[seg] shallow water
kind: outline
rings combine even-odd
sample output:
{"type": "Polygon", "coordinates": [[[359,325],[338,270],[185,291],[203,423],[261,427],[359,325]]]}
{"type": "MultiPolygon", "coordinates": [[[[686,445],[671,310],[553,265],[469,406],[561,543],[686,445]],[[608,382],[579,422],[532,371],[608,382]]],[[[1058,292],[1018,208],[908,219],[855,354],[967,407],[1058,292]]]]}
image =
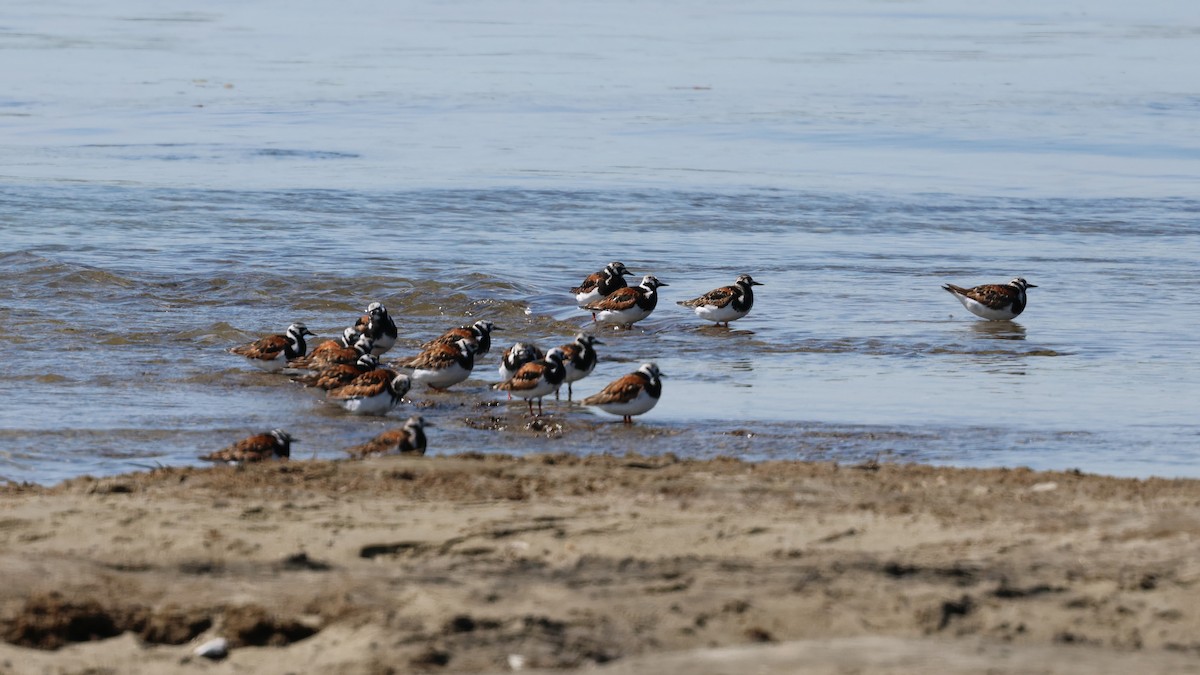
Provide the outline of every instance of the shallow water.
{"type": "Polygon", "coordinates": [[[416,410],[435,423],[430,451],[673,452],[683,456],[918,461],[963,465],[1065,468],[1124,475],[1200,476],[1197,262],[1200,161],[1193,120],[1200,100],[1162,67],[1200,54],[1198,25],[1179,2],[1143,7],[1091,3],[1086,14],[1019,4],[999,14],[942,3],[720,4],[653,3],[566,9],[546,3],[474,3],[396,8],[366,1],[336,15],[318,3],[218,3],[164,14],[150,3],[127,1],[97,9],[55,2],[20,4],[0,29],[0,56],[15,64],[0,110],[0,341],[11,350],[0,379],[0,479],[41,481],[182,463],[258,430],[283,425],[301,439],[296,456],[333,457],[416,410]],[[414,404],[374,421],[330,411],[312,392],[247,368],[223,350],[301,319],[322,337],[334,337],[375,299],[385,303],[401,325],[400,356],[448,327],[486,317],[504,329],[472,380],[446,396],[414,391],[414,404]],[[523,407],[489,391],[501,347],[519,339],[554,346],[590,325],[565,291],[614,258],[669,283],[657,312],[631,332],[603,332],[602,366],[575,388],[583,396],[647,359],[667,374],[662,403],[629,430],[598,413],[554,404],[544,429],[526,429],[523,407]],[[1005,281],[1020,274],[1034,283],[1028,310],[1014,323],[978,322],[938,286],[1005,281]],[[730,282],[743,271],[763,282],[754,311],[729,330],[707,327],[673,302],[730,282]]]}

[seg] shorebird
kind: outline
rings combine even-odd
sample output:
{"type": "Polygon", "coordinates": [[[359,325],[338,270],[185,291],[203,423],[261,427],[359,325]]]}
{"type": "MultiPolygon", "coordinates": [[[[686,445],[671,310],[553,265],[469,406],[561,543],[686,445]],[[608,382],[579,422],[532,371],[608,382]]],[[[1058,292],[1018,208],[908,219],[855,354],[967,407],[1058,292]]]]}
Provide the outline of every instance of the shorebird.
{"type": "Polygon", "coordinates": [[[584,308],[593,312],[595,322],[602,324],[617,324],[631,329],[632,324],[647,318],[655,309],[658,299],[657,288],[668,286],[652,275],[646,275],[639,286],[622,288],[599,300],[587,304],[584,308]]]}
{"type": "Polygon", "coordinates": [[[621,261],[613,261],[600,270],[587,276],[579,286],[571,289],[571,293],[575,295],[576,302],[580,308],[584,308],[590,303],[601,299],[621,288],[627,287],[627,283],[624,277],[632,274],[621,261]]]}
{"type": "Polygon", "coordinates": [[[1026,289],[1038,287],[1030,284],[1023,278],[1018,277],[1005,284],[989,284],[966,288],[947,283],[941,287],[955,296],[968,311],[986,320],[1010,320],[1023,313],[1027,302],[1026,289]]]}
{"type": "Polygon", "coordinates": [[[473,370],[477,344],[466,339],[460,339],[452,344],[438,343],[436,342],[416,356],[396,363],[397,367],[412,368],[412,382],[423,383],[435,390],[443,390],[468,378],[473,370]]]}
{"type": "Polygon", "coordinates": [[[427,422],[420,416],[410,416],[402,427],[386,431],[365,443],[346,449],[346,452],[355,457],[364,457],[376,454],[383,454],[395,451],[400,454],[417,455],[424,455],[426,451],[427,439],[424,430],[435,425],[427,422]]]}
{"type": "MultiPolygon", "coordinates": [[[[563,345],[559,347],[564,353],[564,366],[566,371],[565,382],[568,386],[568,402],[573,398],[572,383],[580,380],[592,373],[598,362],[598,355],[593,345],[603,344],[593,336],[583,333],[579,333],[572,342],[563,345]]],[[[559,394],[556,390],[556,399],[559,394]]]]}
{"type": "Polygon", "coordinates": [[[385,307],[380,302],[373,302],[366,308],[365,313],[356,323],[355,328],[364,334],[370,336],[373,341],[371,354],[379,356],[391,349],[394,345],[398,336],[398,329],[385,307]]]}
{"type": "Polygon", "coordinates": [[[209,454],[200,456],[200,459],[205,461],[235,463],[250,463],[263,461],[275,456],[285,460],[290,457],[290,444],[297,441],[282,429],[274,429],[269,432],[257,434],[241,440],[227,447],[209,454]]]}
{"type": "Polygon", "coordinates": [[[565,379],[566,372],[563,364],[564,352],[558,348],[550,350],[544,359],[527,363],[520,368],[511,379],[492,385],[494,389],[506,391],[527,401],[530,417],[534,416],[532,404],[534,398],[538,401],[538,416],[542,416],[542,398],[552,392],[556,392],[565,379]]]}
{"type": "Polygon", "coordinates": [[[582,400],[582,405],[595,406],[608,413],[622,416],[624,425],[632,424],[632,417],[649,411],[657,404],[662,392],[661,373],[655,363],[644,363],[634,372],[621,377],[608,384],[603,390],[582,400]]]}
{"type": "Polygon", "coordinates": [[[302,357],[308,349],[303,337],[313,335],[303,323],[292,323],[283,334],[266,336],[251,343],[231,348],[229,352],[246,358],[249,363],[269,372],[277,372],[283,368],[289,360],[302,357]]]}
{"type": "Polygon", "coordinates": [[[411,378],[406,374],[399,374],[384,368],[378,368],[357,377],[348,384],[329,390],[326,394],[326,399],[338,405],[352,414],[361,415],[384,415],[398,405],[411,387],[411,378]]]}
{"type": "Polygon", "coordinates": [[[730,322],[746,316],[753,306],[754,298],[752,287],[763,284],[753,280],[749,274],[743,274],[738,277],[733,285],[720,287],[694,299],[676,302],[677,304],[694,309],[695,314],[701,318],[719,324],[723,323],[728,327],[730,322]]]}
{"type": "Polygon", "coordinates": [[[481,357],[489,353],[491,344],[491,332],[501,330],[494,326],[493,322],[485,320],[479,320],[470,325],[459,326],[448,330],[437,338],[422,345],[422,351],[439,344],[452,345],[459,340],[465,339],[475,344],[475,358],[481,357]]]}

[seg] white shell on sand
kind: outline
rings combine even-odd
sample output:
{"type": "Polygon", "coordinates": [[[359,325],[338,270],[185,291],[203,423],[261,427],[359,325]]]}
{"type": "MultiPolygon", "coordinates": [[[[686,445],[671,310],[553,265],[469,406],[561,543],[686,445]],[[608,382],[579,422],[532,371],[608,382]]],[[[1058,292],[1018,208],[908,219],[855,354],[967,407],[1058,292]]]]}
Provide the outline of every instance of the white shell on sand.
{"type": "Polygon", "coordinates": [[[197,646],[193,651],[195,655],[215,660],[219,660],[224,658],[228,655],[229,649],[228,639],[219,637],[207,641],[197,646]]]}

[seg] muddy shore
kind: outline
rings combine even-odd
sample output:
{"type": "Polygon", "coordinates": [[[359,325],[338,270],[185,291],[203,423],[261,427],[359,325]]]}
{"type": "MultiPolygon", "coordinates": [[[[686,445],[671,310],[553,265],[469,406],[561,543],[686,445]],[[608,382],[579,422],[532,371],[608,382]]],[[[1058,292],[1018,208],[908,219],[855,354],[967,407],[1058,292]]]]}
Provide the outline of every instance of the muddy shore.
{"type": "Polygon", "coordinates": [[[466,455],[159,470],[101,479],[80,478],[52,487],[0,486],[0,673],[315,672],[371,673],[410,672],[496,673],[545,669],[585,669],[600,673],[977,672],[1200,672],[1200,481],[1134,480],[1073,473],[960,469],[912,465],[678,460],[672,457],[466,455]],[[230,640],[231,654],[219,663],[190,655],[194,646],[216,636],[230,640]]]}

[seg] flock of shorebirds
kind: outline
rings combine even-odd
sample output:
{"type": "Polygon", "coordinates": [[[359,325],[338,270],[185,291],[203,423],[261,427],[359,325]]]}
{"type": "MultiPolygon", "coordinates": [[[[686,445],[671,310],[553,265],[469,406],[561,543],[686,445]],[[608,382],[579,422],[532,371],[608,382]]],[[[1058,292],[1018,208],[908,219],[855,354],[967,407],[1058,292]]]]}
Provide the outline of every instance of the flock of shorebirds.
{"type": "MultiPolygon", "coordinates": [[[[292,323],[283,334],[268,336],[228,350],[265,371],[288,374],[294,382],[323,390],[327,401],[357,415],[384,415],[396,407],[416,383],[440,392],[469,378],[479,358],[490,353],[494,323],[484,320],[453,328],[422,345],[419,354],[385,364],[379,358],[397,343],[398,328],[382,303],[374,302],[339,338],[322,342],[309,351],[305,338],[315,335],[302,323],[292,323]]],[[[504,351],[498,370],[500,380],[490,387],[526,401],[531,418],[543,415],[542,399],[553,393],[557,399],[561,385],[568,386],[568,402],[573,400],[572,384],[592,374],[599,360],[594,345],[603,344],[592,335],[579,332],[572,341],[546,351],[529,342],[517,342],[504,351]]],[[[647,274],[636,287],[624,280],[632,274],[622,262],[612,262],[571,290],[579,308],[590,311],[595,325],[628,328],[651,315],[658,303],[658,289],[668,285],[647,274]]],[[[653,408],[661,397],[663,376],[655,363],[644,363],[633,372],[620,377],[578,402],[621,417],[625,425],[653,408]]],[[[1010,320],[1023,312],[1026,302],[1026,289],[1036,287],[1019,277],[1006,284],[990,284],[968,288],[944,285],[970,312],[988,320],[1010,320]]],[[[753,286],[763,285],[744,273],[735,282],[678,304],[692,309],[698,317],[724,326],[747,315],[754,304],[753,286]]],[[[201,456],[202,460],[239,463],[289,457],[294,438],[280,428],[244,439],[213,453],[201,456]]],[[[381,453],[424,454],[427,443],[425,429],[434,425],[414,414],[400,427],[385,432],[365,443],[346,450],[357,458],[381,453]]]]}

